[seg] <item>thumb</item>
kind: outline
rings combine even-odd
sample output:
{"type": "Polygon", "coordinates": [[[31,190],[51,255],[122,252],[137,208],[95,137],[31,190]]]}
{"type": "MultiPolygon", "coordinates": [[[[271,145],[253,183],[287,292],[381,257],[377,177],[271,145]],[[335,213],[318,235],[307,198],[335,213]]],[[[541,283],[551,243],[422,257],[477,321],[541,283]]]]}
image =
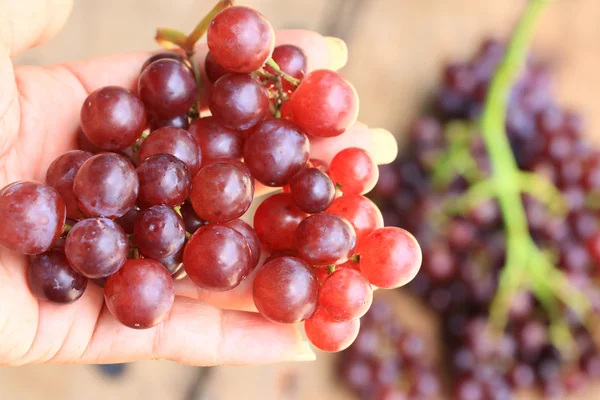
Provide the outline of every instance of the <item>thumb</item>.
{"type": "Polygon", "coordinates": [[[26,50],[44,43],[54,37],[64,25],[72,9],[73,0],[0,0],[0,45],[6,49],[11,58],[26,50]]]}

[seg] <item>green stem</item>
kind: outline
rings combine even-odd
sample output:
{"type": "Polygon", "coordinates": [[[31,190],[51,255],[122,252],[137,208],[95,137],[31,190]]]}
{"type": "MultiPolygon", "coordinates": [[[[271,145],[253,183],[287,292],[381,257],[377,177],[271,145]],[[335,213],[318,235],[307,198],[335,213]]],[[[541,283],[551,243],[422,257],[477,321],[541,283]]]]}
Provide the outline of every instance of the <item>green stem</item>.
{"type": "Polygon", "coordinates": [[[289,82],[297,87],[301,82],[302,81],[289,75],[283,71],[281,69],[275,61],[271,58],[267,61],[267,65],[271,66],[277,73],[281,75],[281,77],[289,82]]]}
{"type": "Polygon", "coordinates": [[[195,45],[200,38],[206,33],[211,22],[216,15],[223,10],[233,5],[233,0],[220,0],[199,23],[195,27],[193,30],[185,39],[182,47],[188,54],[190,56],[194,53],[194,49],[195,45]]]}
{"type": "Polygon", "coordinates": [[[170,28],[158,28],[155,36],[155,40],[162,46],[166,48],[180,47],[184,48],[187,38],[187,36],[183,32],[170,28]]]}
{"type": "Polygon", "coordinates": [[[72,228],[72,226],[68,224],[64,224],[63,231],[63,232],[62,236],[67,235],[70,231],[72,228]]]}

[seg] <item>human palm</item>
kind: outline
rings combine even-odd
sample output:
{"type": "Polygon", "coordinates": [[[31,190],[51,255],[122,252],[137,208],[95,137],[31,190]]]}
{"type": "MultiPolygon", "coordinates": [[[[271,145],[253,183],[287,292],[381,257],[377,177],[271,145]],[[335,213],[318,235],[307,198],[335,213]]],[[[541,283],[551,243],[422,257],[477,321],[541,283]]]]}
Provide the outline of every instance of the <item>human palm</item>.
{"type": "MultiPolygon", "coordinates": [[[[187,279],[176,282],[176,299],[170,315],[162,324],[148,330],[134,330],[121,325],[104,306],[102,288],[90,282],[83,296],[70,305],[58,305],[37,300],[30,292],[27,282],[27,258],[0,246],[0,364],[12,365],[49,362],[72,363],[105,363],[130,361],[140,359],[167,359],[195,365],[240,364],[313,359],[314,355],[295,326],[270,323],[255,312],[250,292],[252,276],[231,292],[220,293],[208,292],[198,288],[187,279]]],[[[65,10],[56,10],[43,16],[46,25],[32,33],[14,31],[10,42],[4,37],[0,65],[0,187],[17,180],[43,181],[47,167],[58,155],[76,147],[80,106],[90,92],[106,85],[118,85],[134,90],[140,68],[148,53],[118,55],[80,62],[39,67],[13,65],[10,57],[47,38],[62,25],[70,4],[65,0],[65,10]]],[[[340,138],[312,142],[312,156],[328,160],[342,147],[361,146],[372,151],[376,158],[390,160],[395,154],[388,145],[391,139],[388,133],[373,134],[364,125],[358,124],[340,138]]],[[[281,31],[277,33],[277,42],[297,44],[308,52],[310,69],[342,66],[345,61],[344,49],[314,33],[301,31],[281,31]]],[[[206,55],[206,47],[200,46],[197,51],[198,61],[206,55]]],[[[11,7],[0,2],[0,7],[11,7]]],[[[29,0],[38,4],[42,0],[29,0]]]]}

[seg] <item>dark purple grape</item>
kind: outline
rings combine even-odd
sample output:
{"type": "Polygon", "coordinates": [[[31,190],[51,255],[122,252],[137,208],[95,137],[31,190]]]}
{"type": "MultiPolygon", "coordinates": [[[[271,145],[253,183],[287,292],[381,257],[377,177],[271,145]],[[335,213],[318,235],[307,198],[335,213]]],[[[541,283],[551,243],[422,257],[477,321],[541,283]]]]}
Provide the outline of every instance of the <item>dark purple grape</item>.
{"type": "Polygon", "coordinates": [[[215,59],[211,52],[209,51],[206,56],[204,65],[206,74],[210,82],[213,83],[217,81],[221,77],[228,74],[233,73],[233,71],[227,69],[220,65],[215,59]]]}
{"type": "Polygon", "coordinates": [[[234,229],[243,235],[251,251],[252,267],[253,268],[257,266],[261,256],[261,245],[260,240],[257,234],[253,228],[248,224],[240,219],[236,219],[225,224],[234,229]]]}
{"type": "Polygon", "coordinates": [[[292,122],[282,119],[271,119],[258,124],[246,139],[244,147],[244,160],[255,179],[268,186],[285,186],[293,176],[305,166],[308,160],[309,148],[309,142],[307,136],[292,122]]]}
{"type": "Polygon", "coordinates": [[[196,82],[193,74],[188,67],[180,62],[170,59],[160,59],[152,63],[145,68],[140,75],[138,83],[138,92],[141,99],[147,108],[152,114],[166,118],[171,117],[176,117],[185,114],[196,103],[196,82]]]}
{"type": "Polygon", "coordinates": [[[140,137],[146,126],[147,118],[142,101],[128,90],[117,86],[107,86],[91,93],[83,103],[80,116],[82,129],[88,139],[94,144],[105,150],[121,150],[134,144],[140,137]]]}
{"type": "Polygon", "coordinates": [[[217,118],[226,126],[232,129],[241,130],[246,130],[251,128],[269,116],[269,100],[266,89],[259,81],[250,75],[242,74],[228,74],[218,79],[213,86],[209,102],[209,107],[213,116],[217,118]]]}
{"type": "Polygon", "coordinates": [[[137,169],[137,173],[139,180],[139,190],[138,203],[141,208],[146,208],[158,205],[165,205],[169,207],[173,207],[183,203],[190,193],[191,179],[187,168],[183,162],[177,158],[169,154],[157,154],[149,157],[144,160],[137,169]]]}
{"type": "Polygon", "coordinates": [[[63,154],[53,161],[48,168],[46,175],[46,183],[55,188],[65,202],[66,208],[66,214],[67,218],[80,219],[84,217],[78,208],[77,201],[73,193],[73,182],[76,174],[82,164],[94,155],[91,153],[79,150],[73,150],[63,154]]]}
{"type": "Polygon", "coordinates": [[[133,329],[145,329],[156,325],[167,317],[174,303],[175,293],[172,279],[165,267],[155,260],[149,259],[128,260],[118,272],[108,278],[105,285],[104,295],[106,304],[110,312],[123,324],[133,329]]]}
{"type": "Polygon", "coordinates": [[[134,224],[134,230],[133,237],[141,253],[148,257],[159,260],[170,256],[174,254],[184,245],[185,239],[185,230],[183,221],[176,212],[166,206],[158,205],[141,211],[134,224]]]}
{"type": "Polygon", "coordinates": [[[176,274],[179,270],[183,268],[183,259],[184,245],[175,253],[167,257],[157,260],[166,268],[170,275],[176,274]]]}
{"type": "Polygon", "coordinates": [[[136,207],[132,207],[126,214],[119,218],[114,221],[121,226],[127,235],[133,234],[135,220],[136,220],[140,212],[140,210],[136,207]]]}
{"type": "Polygon", "coordinates": [[[79,208],[87,217],[97,217],[118,218],[126,214],[135,204],[138,195],[139,187],[138,177],[134,168],[124,157],[111,153],[103,153],[94,156],[86,161],[76,174],[73,186],[73,192],[78,202],[79,208]]]}
{"type": "Polygon", "coordinates": [[[248,209],[252,203],[254,191],[253,181],[248,171],[235,163],[227,162],[216,162],[203,167],[194,178],[190,195],[190,200],[196,214],[201,218],[212,223],[219,223],[231,221],[243,215],[248,209]]]}
{"type": "Polygon", "coordinates": [[[220,225],[208,225],[197,230],[192,236],[185,247],[183,259],[186,272],[192,281],[201,288],[217,291],[223,291],[230,290],[238,286],[248,275],[252,268],[252,262],[251,250],[243,234],[231,227],[220,225]]]}
{"type": "Polygon", "coordinates": [[[81,221],[74,225],[67,236],[65,247],[65,253],[72,267],[85,276],[93,279],[106,277],[113,274],[124,264],[127,259],[129,244],[127,236],[123,229],[116,222],[106,218],[92,218],[81,221]]]}
{"type": "Polygon", "coordinates": [[[189,131],[195,138],[201,148],[202,160],[203,165],[206,165],[217,159],[225,158],[226,159],[241,159],[243,154],[243,149],[245,137],[243,133],[226,127],[214,117],[207,117],[198,119],[191,124],[189,131]]]}
{"type": "Polygon", "coordinates": [[[37,255],[31,258],[28,271],[28,280],[29,286],[33,294],[40,300],[48,301],[61,304],[70,303],[80,298],[83,294],[87,285],[87,278],[81,275],[70,266],[63,252],[55,250],[52,250],[45,253],[37,255]]]}
{"type": "Polygon", "coordinates": [[[352,226],[346,219],[330,213],[323,212],[308,217],[299,224],[295,234],[295,246],[300,258],[308,262],[312,265],[321,266],[343,263],[352,255],[356,242],[356,235],[352,226]]]}
{"type": "Polygon", "coordinates": [[[199,228],[208,224],[208,222],[204,220],[197,216],[190,202],[186,201],[185,203],[181,205],[180,210],[182,218],[184,222],[185,228],[188,233],[193,234],[199,228]]]}
{"type": "Polygon", "coordinates": [[[195,140],[190,133],[183,129],[172,127],[165,127],[153,131],[143,142],[139,150],[139,160],[143,161],[151,156],[159,154],[168,154],[174,156],[185,164],[191,177],[195,176],[200,168],[202,158],[200,148],[195,140]]]}
{"type": "Polygon", "coordinates": [[[187,114],[177,116],[173,117],[163,117],[150,115],[149,119],[151,132],[157,130],[161,128],[169,127],[178,128],[186,130],[189,128],[189,118],[187,114]]]}
{"type": "Polygon", "coordinates": [[[335,197],[335,187],[332,181],[327,175],[316,168],[304,168],[294,175],[290,181],[290,190],[295,204],[302,210],[308,213],[316,213],[326,210],[332,203],[335,197]]]}
{"type": "Polygon", "coordinates": [[[156,61],[165,59],[174,60],[183,64],[191,70],[189,71],[193,71],[192,65],[190,61],[187,57],[182,54],[175,52],[168,51],[165,51],[154,54],[145,61],[140,70],[140,74],[151,64],[156,61]]]}
{"type": "Polygon", "coordinates": [[[57,191],[51,187],[40,183],[27,181],[20,181],[8,185],[0,190],[0,240],[0,244],[11,250],[26,254],[39,254],[49,250],[62,234],[65,221],[66,208],[64,202],[57,191]]]}

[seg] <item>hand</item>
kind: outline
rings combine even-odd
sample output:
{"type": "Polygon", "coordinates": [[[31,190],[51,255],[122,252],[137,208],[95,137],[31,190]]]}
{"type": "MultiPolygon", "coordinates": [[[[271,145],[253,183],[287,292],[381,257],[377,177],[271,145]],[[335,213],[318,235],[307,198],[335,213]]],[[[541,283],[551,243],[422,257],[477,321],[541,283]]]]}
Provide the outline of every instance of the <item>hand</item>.
{"type": "MultiPolygon", "coordinates": [[[[27,282],[27,258],[0,247],[0,364],[11,365],[52,362],[59,363],[112,363],[146,359],[166,359],[194,365],[245,364],[298,360],[313,360],[315,356],[295,325],[282,325],[269,322],[256,313],[251,296],[251,277],[233,291],[222,293],[208,292],[198,288],[186,279],[176,282],[176,300],[168,319],[152,329],[137,331],[121,325],[104,306],[102,289],[90,281],[84,295],[75,303],[64,306],[38,301],[30,292],[27,282]]],[[[44,181],[46,168],[57,156],[75,147],[81,104],[91,91],[107,85],[118,85],[134,90],[141,65],[150,53],[118,55],[74,63],[40,67],[12,65],[11,57],[49,39],[62,27],[70,11],[70,0],[54,0],[50,9],[46,0],[32,0],[17,2],[0,0],[0,13],[10,20],[0,32],[0,187],[17,180],[44,181]]],[[[312,156],[328,160],[340,149],[350,146],[360,146],[370,150],[377,161],[390,162],[396,155],[395,141],[388,132],[379,130],[371,132],[364,124],[358,124],[339,138],[312,141],[312,156]]],[[[279,31],[277,35],[278,44],[291,43],[300,46],[308,53],[310,68],[339,68],[345,64],[346,50],[342,42],[336,39],[326,39],[315,33],[303,31],[279,31]]],[[[197,52],[198,60],[203,60],[207,50],[201,45],[197,52]]]]}

